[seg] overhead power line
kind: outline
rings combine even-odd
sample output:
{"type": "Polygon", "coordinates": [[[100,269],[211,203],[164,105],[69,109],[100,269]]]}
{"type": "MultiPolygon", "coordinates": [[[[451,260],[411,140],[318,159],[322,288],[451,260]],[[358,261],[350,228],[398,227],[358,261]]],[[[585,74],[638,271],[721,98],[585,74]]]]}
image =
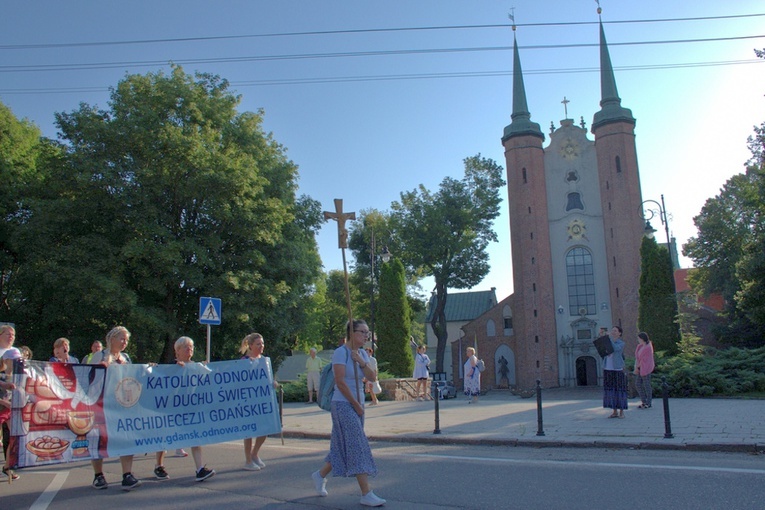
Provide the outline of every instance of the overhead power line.
{"type": "MultiPolygon", "coordinates": [[[[173,63],[184,65],[223,63],[233,63],[290,60],[383,56],[477,52],[494,51],[512,51],[512,46],[486,46],[478,47],[415,49],[359,51],[353,52],[306,53],[302,54],[226,57],[191,59],[171,59],[173,63]]],[[[58,64],[10,65],[0,66],[0,73],[37,72],[49,72],[121,68],[150,67],[160,67],[168,64],[168,60],[147,60],[143,61],[129,61],[86,63],[58,64]]],[[[707,42],[716,42],[765,38],[765,35],[750,35],[746,36],[673,40],[639,41],[616,43],[609,43],[609,47],[628,46],[694,43],[707,42]]],[[[538,50],[593,47],[597,47],[600,43],[573,43],[569,44],[534,45],[518,46],[524,50],[538,50]]]]}
{"type": "MultiPolygon", "coordinates": [[[[195,37],[142,39],[113,41],[74,42],[0,45],[0,50],[58,49],[65,48],[149,44],[177,43],[182,42],[200,42],[254,38],[334,35],[396,32],[429,31],[477,29],[509,28],[512,24],[471,25],[437,26],[379,28],[360,29],[294,32],[195,37]]],[[[604,24],[632,24],[700,21],[763,17],[765,13],[755,13],[751,14],[702,17],[632,20],[601,21],[604,24]]],[[[584,25],[595,25],[599,21],[582,21],[575,22],[517,23],[515,27],[575,26],[584,25]]]]}
{"type": "MultiPolygon", "coordinates": [[[[463,78],[477,78],[513,75],[511,70],[497,70],[495,71],[467,72],[400,74],[378,75],[321,77],[307,78],[233,81],[229,84],[235,88],[259,86],[290,85],[298,85],[324,83],[338,83],[384,81],[463,78]]],[[[765,64],[765,60],[758,59],[744,60],[647,65],[614,67],[615,71],[635,71],[661,69],[680,69],[700,67],[710,67],[749,64],[765,64]]],[[[0,94],[9,95],[28,95],[94,92],[104,92],[110,90],[109,86],[97,87],[49,88],[0,89],[0,94]]],[[[539,69],[525,70],[523,75],[560,74],[595,73],[601,70],[597,67],[585,68],[539,69]]]]}

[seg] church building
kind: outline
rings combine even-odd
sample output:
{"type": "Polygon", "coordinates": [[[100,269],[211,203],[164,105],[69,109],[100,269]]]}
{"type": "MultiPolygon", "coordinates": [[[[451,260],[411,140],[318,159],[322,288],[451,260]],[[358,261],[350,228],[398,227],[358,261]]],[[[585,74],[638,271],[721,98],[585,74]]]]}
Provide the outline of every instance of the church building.
{"type": "MultiPolygon", "coordinates": [[[[532,122],[527,100],[517,42],[514,34],[512,116],[501,138],[506,160],[514,293],[462,328],[465,333],[459,344],[451,343],[455,355],[471,339],[487,368],[482,374],[482,388],[534,388],[538,379],[543,387],[601,385],[602,362],[592,343],[601,327],[622,326],[628,354],[634,350],[637,330],[640,250],[645,224],[640,214],[642,202],[635,139],[635,120],[631,111],[621,105],[603,27],[600,22],[600,109],[595,113],[589,133],[583,120],[563,119],[558,127],[551,126],[548,145],[538,123],[532,122]]],[[[462,351],[452,365],[453,379],[460,382],[465,355],[462,351]]]]}

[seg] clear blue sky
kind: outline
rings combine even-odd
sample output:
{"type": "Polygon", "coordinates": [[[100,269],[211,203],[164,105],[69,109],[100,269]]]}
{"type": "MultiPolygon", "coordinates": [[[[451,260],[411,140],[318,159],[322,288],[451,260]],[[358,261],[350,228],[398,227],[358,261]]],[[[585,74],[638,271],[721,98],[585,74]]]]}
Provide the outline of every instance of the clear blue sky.
{"type": "MultiPolygon", "coordinates": [[[[212,72],[228,79],[242,98],[241,111],[265,110],[265,125],[300,169],[300,190],[332,210],[332,198],[344,198],[345,210],[387,209],[400,193],[422,184],[434,190],[445,176],[462,175],[462,159],[480,152],[505,166],[500,138],[511,114],[512,33],[507,15],[514,6],[519,43],[531,119],[541,125],[545,134],[564,117],[562,98],[568,98],[568,117],[590,124],[599,104],[597,4],[591,0],[458,1],[454,0],[363,2],[359,1],[56,1],[4,2],[0,22],[0,98],[18,117],[30,119],[48,136],[55,137],[54,112],[75,110],[81,101],[107,108],[108,90],[126,74],[168,69],[168,61],[181,63],[186,71],[212,72]]],[[[635,115],[639,165],[644,199],[665,197],[672,233],[681,244],[696,233],[692,219],[730,176],[742,171],[749,156],[745,140],[765,119],[765,62],[755,58],[753,48],[765,48],[765,16],[643,23],[638,21],[765,14],[763,1],[600,1],[621,101],[635,115]]],[[[476,289],[496,288],[500,299],[513,292],[507,207],[494,226],[501,240],[490,248],[492,272],[476,289]]],[[[325,225],[318,239],[325,270],[342,268],[334,223],[325,225]]]]}

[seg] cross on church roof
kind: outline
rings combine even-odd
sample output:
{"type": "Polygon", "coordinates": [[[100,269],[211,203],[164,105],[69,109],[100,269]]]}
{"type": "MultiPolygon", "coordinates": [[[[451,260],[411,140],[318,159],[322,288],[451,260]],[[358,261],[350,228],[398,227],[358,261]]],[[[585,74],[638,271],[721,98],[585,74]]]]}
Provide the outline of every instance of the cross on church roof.
{"type": "Polygon", "coordinates": [[[564,96],[564,98],[561,102],[564,106],[564,118],[568,119],[567,108],[567,104],[571,101],[567,100],[566,96],[564,96]]]}

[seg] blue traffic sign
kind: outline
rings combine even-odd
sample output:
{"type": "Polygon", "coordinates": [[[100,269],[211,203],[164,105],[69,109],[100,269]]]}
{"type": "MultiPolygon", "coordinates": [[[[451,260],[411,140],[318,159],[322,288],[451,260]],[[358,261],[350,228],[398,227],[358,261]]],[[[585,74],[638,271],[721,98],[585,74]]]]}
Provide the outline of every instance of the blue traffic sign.
{"type": "Polygon", "coordinates": [[[221,325],[221,298],[200,297],[199,320],[200,324],[221,325]]]}

